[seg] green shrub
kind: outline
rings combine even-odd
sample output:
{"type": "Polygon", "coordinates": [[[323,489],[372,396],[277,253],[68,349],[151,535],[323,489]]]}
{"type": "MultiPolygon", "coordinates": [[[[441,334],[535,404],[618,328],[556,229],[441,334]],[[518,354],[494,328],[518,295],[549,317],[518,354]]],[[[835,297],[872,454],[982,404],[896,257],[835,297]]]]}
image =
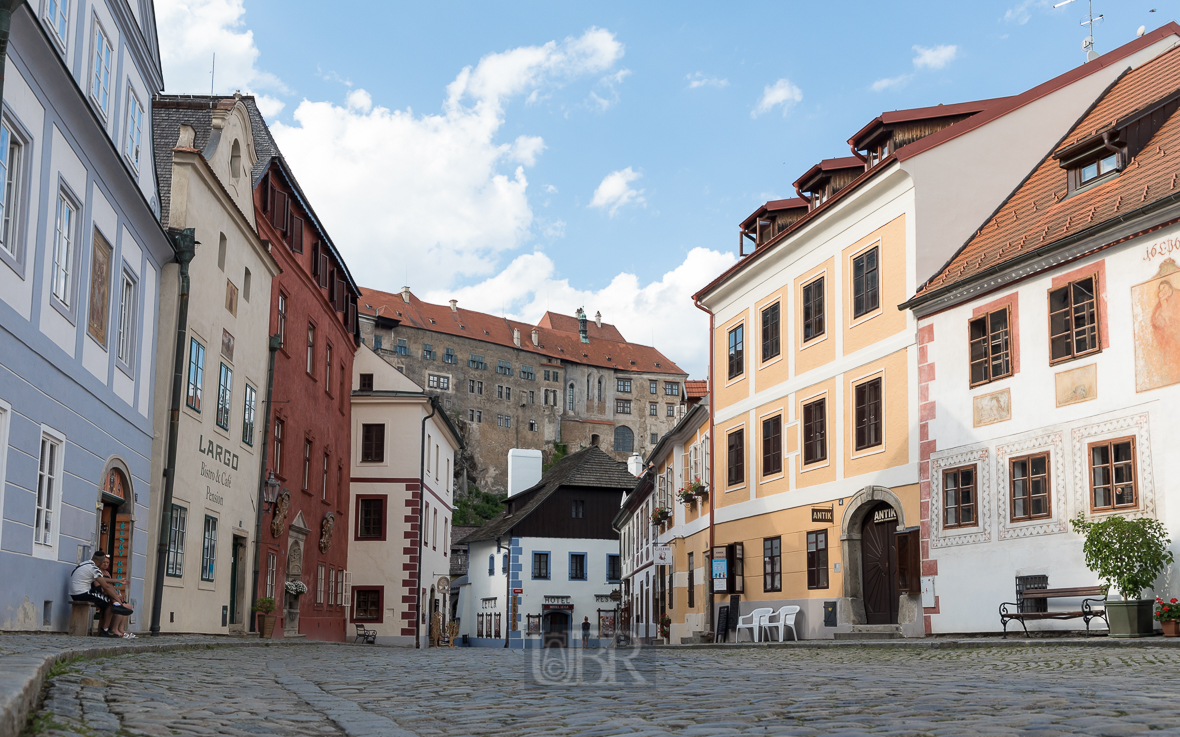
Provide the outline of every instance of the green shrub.
{"type": "Polygon", "coordinates": [[[1171,542],[1164,527],[1158,520],[1144,517],[1129,520],[1121,516],[1111,516],[1096,522],[1088,522],[1081,513],[1070,522],[1074,530],[1085,537],[1083,550],[1087,567],[1109,586],[1116,589],[1124,600],[1139,600],[1144,589],[1151,588],[1162,571],[1173,562],[1174,556],[1168,548],[1171,542]]]}

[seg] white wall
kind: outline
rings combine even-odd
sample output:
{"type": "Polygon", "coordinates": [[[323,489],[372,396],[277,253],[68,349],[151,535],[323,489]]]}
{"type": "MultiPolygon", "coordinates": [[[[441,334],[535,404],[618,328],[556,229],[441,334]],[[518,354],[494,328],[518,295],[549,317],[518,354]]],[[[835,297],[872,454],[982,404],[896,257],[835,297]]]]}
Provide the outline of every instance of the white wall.
{"type": "MultiPolygon", "coordinates": [[[[1097,585],[1100,581],[1084,566],[1081,537],[1070,530],[1068,519],[1081,512],[1092,520],[1106,515],[1090,513],[1087,443],[1133,435],[1136,439],[1139,506],[1126,516],[1153,516],[1164,522],[1174,540],[1180,540],[1180,508],[1167,493],[1169,479],[1180,478],[1180,457],[1168,451],[1180,428],[1180,384],[1136,392],[1136,342],[1131,290],[1153,278],[1168,255],[1167,241],[1180,235],[1180,228],[1174,227],[1128,242],[921,320],[935,329],[930,349],[937,377],[930,385],[930,399],[936,403],[936,416],[928,429],[938,448],[931,458],[931,526],[930,557],[938,562],[934,584],[940,612],[930,618],[934,633],[996,631],[1000,626],[997,610],[1002,601],[1014,601],[1016,575],[1048,574],[1050,588],[1097,585]],[[1106,322],[1099,324],[1110,344],[1098,354],[1049,367],[1047,295],[1053,276],[1100,265],[1105,267],[1106,322]],[[967,324],[974,308],[1015,293],[1018,298],[1019,374],[969,390],[967,324]],[[1007,510],[1007,459],[1043,448],[1051,453],[1051,519],[1011,523],[1007,510]],[[942,531],[941,470],[971,463],[978,463],[980,522],[976,528],[942,531]],[[1056,376],[1088,365],[1096,367],[1096,394],[1088,400],[1057,407],[1056,376]],[[1009,390],[1011,419],[974,428],[973,401],[978,396],[1009,390]]],[[[1177,595],[1180,585],[1163,583],[1174,578],[1175,569],[1166,572],[1155,594],[1177,595]]],[[[1029,629],[1076,629],[1083,625],[1078,621],[1036,623],[1029,629]]],[[[1146,314],[1146,331],[1151,331],[1151,314],[1146,314]]],[[[1073,608],[1078,602],[1049,603],[1073,608]]]]}

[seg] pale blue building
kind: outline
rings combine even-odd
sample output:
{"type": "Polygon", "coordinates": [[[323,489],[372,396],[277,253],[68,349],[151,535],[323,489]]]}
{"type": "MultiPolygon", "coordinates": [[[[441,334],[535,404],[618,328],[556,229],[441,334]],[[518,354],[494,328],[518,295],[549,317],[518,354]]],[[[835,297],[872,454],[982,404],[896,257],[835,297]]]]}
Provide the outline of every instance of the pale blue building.
{"type": "Polygon", "coordinates": [[[65,579],[75,565],[99,545],[114,555],[114,573],[127,584],[126,598],[137,606],[134,629],[144,628],[147,525],[152,441],[152,399],[161,266],[172,259],[171,243],[161,227],[151,143],[151,97],[163,87],[152,0],[28,0],[12,17],[0,126],[0,446],[0,630],[65,630],[70,612],[65,579]]]}

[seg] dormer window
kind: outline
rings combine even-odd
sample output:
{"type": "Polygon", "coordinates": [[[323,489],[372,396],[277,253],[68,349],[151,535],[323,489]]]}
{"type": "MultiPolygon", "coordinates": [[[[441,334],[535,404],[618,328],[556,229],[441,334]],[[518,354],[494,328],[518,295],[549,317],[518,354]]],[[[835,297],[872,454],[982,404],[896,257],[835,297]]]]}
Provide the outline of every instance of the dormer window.
{"type": "Polygon", "coordinates": [[[889,155],[889,139],[885,139],[879,144],[867,150],[869,169],[878,164],[889,155]]]}
{"type": "Polygon", "coordinates": [[[1089,183],[1106,175],[1117,171],[1118,167],[1118,154],[1112,154],[1081,167],[1080,174],[1080,185],[1084,186],[1089,183]]]}

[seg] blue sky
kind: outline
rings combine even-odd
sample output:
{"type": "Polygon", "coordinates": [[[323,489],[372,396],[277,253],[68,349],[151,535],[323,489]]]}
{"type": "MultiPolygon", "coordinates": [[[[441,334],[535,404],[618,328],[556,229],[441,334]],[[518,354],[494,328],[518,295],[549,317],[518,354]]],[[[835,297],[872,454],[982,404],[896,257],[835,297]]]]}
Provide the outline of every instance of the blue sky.
{"type": "MultiPolygon", "coordinates": [[[[600,311],[635,342],[653,343],[697,377],[707,366],[705,319],[688,297],[735,260],[737,224],[766,199],[794,196],[791,182],[820,158],[849,155],[846,138],[882,111],[1014,94],[1082,63],[1086,0],[1055,9],[1048,0],[875,3],[348,3],[349,12],[333,14],[334,5],[270,0],[157,0],[167,92],[208,92],[211,52],[218,52],[216,87],[220,93],[239,88],[260,95],[280,144],[361,284],[394,292],[406,283],[422,297],[534,321],[546,309],[600,311]]],[[[1155,28],[1173,19],[1174,0],[1099,0],[1096,39],[1100,53],[1133,39],[1139,25],[1155,28]]]]}

